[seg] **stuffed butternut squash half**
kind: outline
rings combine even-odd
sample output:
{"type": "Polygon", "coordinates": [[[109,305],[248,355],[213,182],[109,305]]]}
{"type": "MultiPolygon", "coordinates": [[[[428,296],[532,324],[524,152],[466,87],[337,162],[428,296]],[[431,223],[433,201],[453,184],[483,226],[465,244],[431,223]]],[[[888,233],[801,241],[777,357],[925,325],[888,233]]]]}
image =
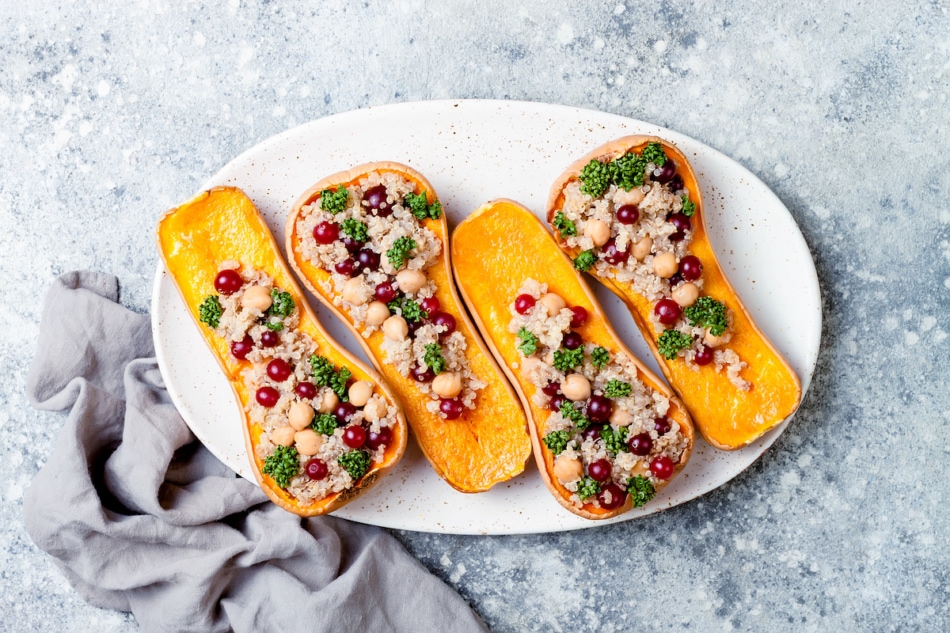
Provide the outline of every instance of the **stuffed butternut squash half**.
{"type": "Polygon", "coordinates": [[[478,209],[457,227],[452,236],[454,274],[465,302],[518,393],[528,414],[534,453],[543,479],[558,502],[573,513],[591,519],[609,518],[646,503],[686,465],[694,445],[693,425],[683,405],[620,341],[589,288],[539,220],[530,211],[513,201],[497,200],[478,209]]]}
{"type": "Polygon", "coordinates": [[[287,225],[287,251],[292,267],[316,296],[351,328],[381,373],[398,389],[419,446],[438,474],[460,492],[481,492],[522,472],[531,449],[521,404],[465,313],[451,280],[447,222],[433,188],[421,174],[398,163],[382,162],[360,166],[328,177],[315,184],[296,201],[287,225]]]}
{"type": "Polygon", "coordinates": [[[298,515],[311,516],[329,513],[355,498],[398,462],[405,450],[408,433],[404,415],[390,387],[378,375],[339,346],[320,325],[283,260],[270,231],[249,198],[238,188],[222,187],[206,191],[162,217],[156,229],[160,254],[188,309],[228,379],[241,407],[246,445],[255,476],[266,494],[279,506],[298,515]]]}
{"type": "Polygon", "coordinates": [[[697,178],[686,158],[675,146],[657,137],[630,136],[605,144],[576,162],[552,185],[546,215],[562,248],[572,257],[575,268],[594,275],[626,303],[671,385],[684,401],[704,439],[717,448],[731,450],[745,446],[790,416],[799,404],[801,389],[798,377],[752,319],[718,263],[706,231],[702,198],[697,178]]]}

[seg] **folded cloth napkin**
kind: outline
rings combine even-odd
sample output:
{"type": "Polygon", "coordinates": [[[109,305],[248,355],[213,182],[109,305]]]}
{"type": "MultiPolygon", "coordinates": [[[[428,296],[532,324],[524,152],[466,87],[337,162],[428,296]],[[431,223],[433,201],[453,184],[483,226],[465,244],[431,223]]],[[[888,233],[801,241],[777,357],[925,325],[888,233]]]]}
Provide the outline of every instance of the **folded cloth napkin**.
{"type": "Polygon", "coordinates": [[[235,475],[196,441],[170,401],[154,359],[149,318],[118,305],[118,279],[102,273],[74,272],[59,277],[46,297],[37,353],[27,379],[28,394],[35,408],[71,411],[51,455],[33,481],[24,501],[24,521],[34,543],[51,555],[74,588],[92,605],[132,612],[145,631],[485,631],[484,626],[462,599],[408,554],[394,538],[382,530],[329,517],[302,519],[273,506],[258,488],[235,475]]]}

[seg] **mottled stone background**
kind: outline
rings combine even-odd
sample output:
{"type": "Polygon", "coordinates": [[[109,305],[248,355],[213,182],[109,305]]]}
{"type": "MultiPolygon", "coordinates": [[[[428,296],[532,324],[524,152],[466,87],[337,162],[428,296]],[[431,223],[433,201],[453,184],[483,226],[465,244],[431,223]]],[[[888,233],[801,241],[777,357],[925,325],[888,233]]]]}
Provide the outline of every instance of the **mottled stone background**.
{"type": "Polygon", "coordinates": [[[0,273],[4,285],[0,339],[0,497],[0,630],[135,631],[132,616],[88,607],[24,533],[21,517],[22,493],[50,450],[64,416],[31,410],[24,397],[24,377],[35,347],[41,296],[55,275],[74,268],[104,269],[121,277],[124,304],[147,312],[156,260],[152,228],[159,212],[185,199],[232,157],[277,132],[311,119],[369,105],[442,98],[512,98],[592,107],[657,123],[700,139],[740,161],[771,186],[795,216],[814,254],[824,294],[824,337],[818,372],[796,421],[765,456],[742,476],[700,500],[636,522],[566,534],[492,538],[396,533],[409,549],[464,596],[495,631],[552,630],[948,631],[950,393],[950,209],[950,108],[950,4],[945,0],[757,3],[689,2],[283,2],[173,3],[169,2],[51,3],[9,0],[0,4],[0,273]]]}

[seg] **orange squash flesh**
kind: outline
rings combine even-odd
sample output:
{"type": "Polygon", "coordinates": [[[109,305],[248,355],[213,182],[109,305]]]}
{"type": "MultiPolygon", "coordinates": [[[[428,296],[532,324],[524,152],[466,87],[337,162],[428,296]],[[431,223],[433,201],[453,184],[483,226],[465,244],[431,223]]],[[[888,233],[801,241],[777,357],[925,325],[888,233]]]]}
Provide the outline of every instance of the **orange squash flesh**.
{"type": "Polygon", "coordinates": [[[375,392],[382,394],[391,405],[400,406],[392,390],[377,373],[351,355],[328,335],[306,303],[303,293],[281,257],[276,242],[250,199],[239,188],[219,187],[202,193],[184,204],[167,212],[158,223],[157,235],[160,254],[202,336],[214,354],[239,402],[246,445],[255,476],[261,487],[272,501],[286,510],[302,516],[322,515],[341,507],[372,485],[398,462],[405,450],[408,432],[403,411],[399,410],[396,424],[392,427],[393,440],[386,450],[383,463],[374,465],[353,487],[308,505],[302,504],[262,472],[264,462],[255,451],[264,429],[249,419],[245,409],[252,396],[241,374],[252,365],[249,361],[233,358],[226,339],[198,320],[198,307],[208,295],[217,294],[213,282],[221,262],[237,260],[244,266],[264,272],[273,278],[276,286],[290,293],[300,312],[299,330],[310,336],[318,346],[318,353],[337,366],[344,365],[351,370],[354,380],[367,380],[375,383],[375,392]]]}
{"type": "Polygon", "coordinates": [[[296,202],[287,224],[286,245],[291,266],[309,289],[350,328],[378,369],[399,392],[413,432],[423,453],[437,473],[453,488],[466,493],[482,492],[523,472],[531,447],[526,428],[526,418],[516,395],[502,374],[464,310],[448,272],[451,267],[446,218],[424,220],[424,225],[439,237],[443,245],[442,260],[425,269],[425,275],[437,285],[436,297],[441,305],[441,310],[452,314],[467,343],[466,357],[472,370],[488,386],[477,391],[474,410],[466,408],[457,420],[446,420],[425,408],[430,397],[419,391],[412,377],[403,377],[395,367],[387,362],[381,348],[384,335],[378,330],[365,339],[357,330],[349,313],[333,304],[334,296],[324,286],[331,276],[301,254],[301,236],[296,233],[297,220],[304,206],[312,203],[324,189],[355,185],[370,172],[394,172],[416,185],[415,194],[426,192],[430,204],[436,199],[433,187],[422,175],[406,166],[391,162],[378,162],[359,166],[324,178],[309,189],[296,202]]]}
{"type": "MultiPolygon", "coordinates": [[[[783,421],[797,409],[801,395],[800,380],[786,361],[756,325],[722,270],[710,243],[705,224],[705,214],[698,180],[685,156],[671,143],[653,136],[629,136],[607,143],[575,162],[552,186],[547,207],[547,220],[553,225],[554,216],[564,205],[564,189],[571,182],[578,179],[581,169],[594,159],[611,160],[629,151],[641,152],[651,141],[660,143],[668,157],[672,159],[696,208],[692,221],[693,240],[688,250],[702,261],[703,294],[725,303],[733,315],[732,338],[725,346],[733,349],[747,365],[739,376],[752,383],[751,391],[741,391],[730,382],[725,372],[717,372],[713,363],[694,371],[680,358],[669,361],[659,354],[654,330],[650,318],[654,305],[634,289],[631,283],[597,277],[625,302],[669,382],[687,406],[700,432],[708,442],[719,449],[732,450],[746,446],[783,421]]],[[[556,230],[557,242],[573,259],[580,251],[568,247],[556,230]]],[[[590,273],[597,276],[595,268],[590,273]]]]}
{"type": "MultiPolygon", "coordinates": [[[[530,211],[514,201],[501,199],[488,203],[474,212],[455,229],[452,236],[454,271],[461,295],[497,359],[517,391],[528,416],[534,453],[543,480],[558,502],[568,510],[589,519],[606,519],[630,510],[633,506],[630,496],[620,508],[608,510],[588,504],[579,509],[570,501],[571,493],[553,476],[554,456],[542,442],[544,423],[552,412],[531,402],[536,387],[514,368],[520,359],[517,349],[518,338],[507,329],[511,319],[510,306],[525,280],[531,278],[548,285],[548,290],[562,296],[569,306],[582,306],[588,311],[588,321],[577,330],[585,341],[605,347],[608,351],[627,355],[637,367],[637,378],[652,389],[670,398],[670,407],[666,417],[677,422],[688,440],[687,447],[675,469],[674,476],[683,470],[691,454],[694,442],[694,429],[686,409],[667,387],[626,348],[605,317],[602,309],[590,289],[540,221],[530,211]]],[[[657,491],[667,484],[668,480],[656,485],[657,491]]]]}

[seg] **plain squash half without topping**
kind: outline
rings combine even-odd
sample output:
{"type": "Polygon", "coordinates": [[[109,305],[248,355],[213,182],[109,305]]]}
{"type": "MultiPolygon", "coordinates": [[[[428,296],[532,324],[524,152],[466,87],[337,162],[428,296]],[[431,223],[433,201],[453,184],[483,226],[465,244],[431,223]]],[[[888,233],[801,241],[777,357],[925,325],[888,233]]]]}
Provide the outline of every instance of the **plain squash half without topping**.
{"type": "Polygon", "coordinates": [[[703,437],[715,447],[729,451],[748,445],[796,411],[802,393],[798,377],[754,322],[718,264],[706,231],[704,210],[698,180],[685,156],[673,145],[657,137],[629,136],[610,142],[577,161],[555,182],[550,193],[547,216],[560,246],[572,259],[576,269],[594,275],[626,303],[671,385],[684,401],[703,437]]]}
{"type": "Polygon", "coordinates": [[[520,474],[531,451],[524,412],[518,399],[464,311],[451,279],[447,221],[433,187],[421,174],[399,163],[380,162],[360,166],[324,178],[297,199],[287,225],[287,250],[291,265],[314,294],[350,327],[379,370],[399,392],[417,442],[437,473],[461,492],[480,492],[520,474]]]}
{"type": "Polygon", "coordinates": [[[164,214],[157,227],[159,252],[195,323],[229,381],[241,408],[247,449],[256,478],[267,495],[282,508],[302,516],[322,515],[341,507],[367,489],[396,464],[405,452],[408,430],[402,410],[394,393],[378,374],[344,350],[320,325],[287,267],[270,232],[250,199],[240,189],[223,187],[204,192],[188,202],[164,214]]]}
{"type": "Polygon", "coordinates": [[[686,465],[694,445],[694,429],[684,406],[620,341],[589,288],[540,221],[531,212],[513,201],[499,200],[483,205],[457,227],[452,236],[454,272],[461,294],[494,353],[517,390],[528,415],[534,453],[543,479],[558,502],[573,513],[591,519],[609,518],[645,504],[686,465]]]}

